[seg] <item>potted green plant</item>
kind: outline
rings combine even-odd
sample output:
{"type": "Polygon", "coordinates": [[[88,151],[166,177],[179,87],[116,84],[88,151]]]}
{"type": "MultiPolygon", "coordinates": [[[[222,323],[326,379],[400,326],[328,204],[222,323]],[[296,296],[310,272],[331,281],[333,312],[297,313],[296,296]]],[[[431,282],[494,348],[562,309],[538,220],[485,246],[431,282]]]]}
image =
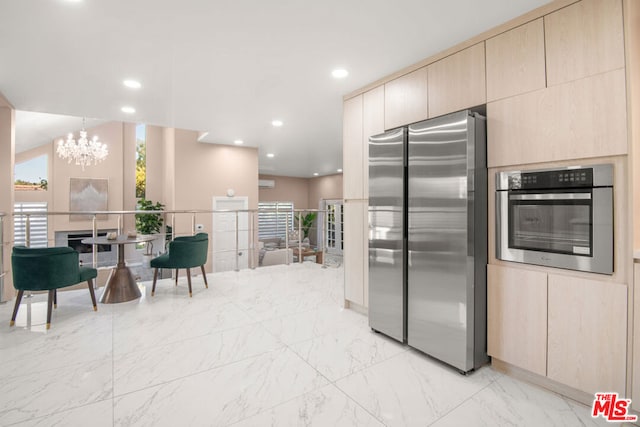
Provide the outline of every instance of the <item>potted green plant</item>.
{"type": "Polygon", "coordinates": [[[295,218],[295,222],[296,222],[295,226],[296,228],[300,227],[303,232],[303,239],[307,238],[310,230],[317,216],[317,212],[310,212],[303,216],[300,212],[295,218]]]}
{"type": "MultiPolygon", "coordinates": [[[[162,215],[159,213],[150,214],[135,214],[136,231],[140,234],[145,235],[152,235],[160,233],[163,223],[162,215]]],[[[164,210],[165,206],[159,202],[154,202],[143,198],[138,201],[137,210],[148,211],[160,211],[164,210]]],[[[147,242],[145,252],[143,255],[143,264],[148,265],[153,252],[153,242],[147,242]]]]}

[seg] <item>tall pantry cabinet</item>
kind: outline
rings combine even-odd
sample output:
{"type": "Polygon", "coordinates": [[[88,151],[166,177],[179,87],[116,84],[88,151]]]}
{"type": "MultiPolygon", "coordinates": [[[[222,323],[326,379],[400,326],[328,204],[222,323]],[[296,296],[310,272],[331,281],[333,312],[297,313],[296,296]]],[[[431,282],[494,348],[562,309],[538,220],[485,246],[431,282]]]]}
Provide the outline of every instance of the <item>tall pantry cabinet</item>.
{"type": "Polygon", "coordinates": [[[351,303],[364,307],[368,307],[368,137],[384,132],[384,86],[380,86],[344,102],[343,141],[344,242],[345,288],[345,299],[351,303]]]}

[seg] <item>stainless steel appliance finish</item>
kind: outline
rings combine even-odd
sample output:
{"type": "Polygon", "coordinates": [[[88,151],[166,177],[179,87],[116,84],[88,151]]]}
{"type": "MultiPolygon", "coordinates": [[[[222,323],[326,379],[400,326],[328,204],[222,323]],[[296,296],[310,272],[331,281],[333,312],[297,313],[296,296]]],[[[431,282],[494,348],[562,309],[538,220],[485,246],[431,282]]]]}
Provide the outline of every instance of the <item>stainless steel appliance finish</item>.
{"type": "Polygon", "coordinates": [[[613,274],[613,166],[609,164],[538,170],[502,172],[496,173],[496,257],[503,260],[606,274],[613,274]]]}
{"type": "Polygon", "coordinates": [[[409,126],[408,147],[408,310],[407,341],[409,345],[466,372],[486,363],[486,281],[487,245],[487,184],[485,122],[484,117],[463,111],[409,126]]]}
{"type": "Polygon", "coordinates": [[[369,307],[369,323],[372,328],[400,341],[406,340],[405,313],[406,298],[405,275],[405,196],[406,128],[400,128],[369,139],[369,307]]]}
{"type": "Polygon", "coordinates": [[[477,114],[463,111],[412,125],[369,138],[369,323],[371,328],[408,344],[465,372],[487,363],[486,346],[487,187],[485,118],[477,114]]]}

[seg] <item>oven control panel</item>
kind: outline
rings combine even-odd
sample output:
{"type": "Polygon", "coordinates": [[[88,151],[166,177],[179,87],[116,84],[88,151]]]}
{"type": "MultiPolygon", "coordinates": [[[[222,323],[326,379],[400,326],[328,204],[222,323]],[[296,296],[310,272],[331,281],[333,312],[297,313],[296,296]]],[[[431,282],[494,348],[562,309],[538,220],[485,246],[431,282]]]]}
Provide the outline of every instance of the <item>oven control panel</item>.
{"type": "Polygon", "coordinates": [[[579,169],[571,169],[512,173],[508,175],[508,190],[543,189],[573,188],[580,187],[593,187],[593,168],[581,168],[579,169]]]}

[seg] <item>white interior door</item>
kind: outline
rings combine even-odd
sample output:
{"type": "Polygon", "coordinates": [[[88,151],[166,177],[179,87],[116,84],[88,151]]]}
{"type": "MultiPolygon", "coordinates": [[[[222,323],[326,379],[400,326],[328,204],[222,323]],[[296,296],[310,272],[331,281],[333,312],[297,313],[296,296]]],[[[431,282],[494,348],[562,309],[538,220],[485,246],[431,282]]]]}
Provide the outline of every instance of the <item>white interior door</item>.
{"type": "Polygon", "coordinates": [[[325,200],[323,209],[326,210],[326,223],[325,244],[324,244],[327,253],[342,254],[343,250],[343,204],[342,200],[325,200]]]}
{"type": "MultiPolygon", "coordinates": [[[[213,236],[212,240],[213,254],[213,272],[220,272],[248,268],[249,248],[248,212],[222,212],[213,214],[213,236]]],[[[213,210],[226,210],[235,211],[248,209],[248,197],[214,197],[213,204],[213,210]]]]}

